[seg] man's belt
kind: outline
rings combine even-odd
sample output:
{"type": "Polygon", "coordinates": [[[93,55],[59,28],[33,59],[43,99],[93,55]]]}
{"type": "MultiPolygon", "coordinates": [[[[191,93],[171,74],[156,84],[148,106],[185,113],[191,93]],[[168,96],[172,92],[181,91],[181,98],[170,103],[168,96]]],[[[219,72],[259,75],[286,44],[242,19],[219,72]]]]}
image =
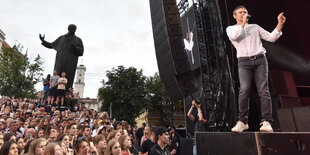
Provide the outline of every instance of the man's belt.
{"type": "Polygon", "coordinates": [[[239,63],[241,61],[253,60],[252,61],[262,57],[265,57],[265,54],[260,54],[256,55],[247,57],[239,57],[238,59],[239,63]]]}

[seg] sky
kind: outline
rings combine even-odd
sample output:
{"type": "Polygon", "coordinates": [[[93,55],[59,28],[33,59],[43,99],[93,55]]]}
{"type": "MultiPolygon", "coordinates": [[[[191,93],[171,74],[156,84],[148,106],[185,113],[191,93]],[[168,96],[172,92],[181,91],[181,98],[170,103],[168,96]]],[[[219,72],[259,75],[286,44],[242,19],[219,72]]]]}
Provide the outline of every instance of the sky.
{"type": "MultiPolygon", "coordinates": [[[[151,76],[158,72],[153,39],[149,4],[149,0],[51,0],[0,0],[0,28],[6,35],[6,42],[12,46],[19,43],[24,46],[23,54],[28,49],[28,56],[32,61],[38,54],[44,59],[44,78],[48,74],[52,74],[54,66],[56,51],[52,49],[48,49],[41,45],[39,38],[39,33],[45,34],[45,40],[51,42],[60,36],[67,33],[67,28],[69,24],[73,24],[77,25],[76,35],[82,39],[84,46],[84,55],[79,58],[78,65],[82,64],[86,67],[84,97],[96,98],[98,90],[102,85],[101,83],[102,79],[107,80],[106,75],[106,71],[121,65],[128,67],[132,66],[143,70],[143,74],[147,76],[151,76]]],[[[36,90],[41,90],[43,86],[42,83],[36,85],[36,90]]]]}

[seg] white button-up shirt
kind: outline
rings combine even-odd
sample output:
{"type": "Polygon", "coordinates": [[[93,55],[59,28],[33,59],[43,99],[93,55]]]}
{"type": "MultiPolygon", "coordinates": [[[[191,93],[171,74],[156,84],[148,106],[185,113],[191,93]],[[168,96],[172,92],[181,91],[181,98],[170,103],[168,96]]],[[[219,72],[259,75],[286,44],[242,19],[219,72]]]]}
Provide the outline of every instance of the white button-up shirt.
{"type": "Polygon", "coordinates": [[[246,24],[244,28],[241,27],[241,25],[235,25],[227,27],[226,31],[229,38],[232,43],[233,44],[237,51],[237,58],[242,57],[248,57],[261,54],[265,54],[266,52],[265,48],[262,45],[261,39],[263,39],[270,42],[275,42],[282,34],[282,32],[279,32],[275,29],[270,33],[259,26],[260,25],[254,24],[246,24]]]}

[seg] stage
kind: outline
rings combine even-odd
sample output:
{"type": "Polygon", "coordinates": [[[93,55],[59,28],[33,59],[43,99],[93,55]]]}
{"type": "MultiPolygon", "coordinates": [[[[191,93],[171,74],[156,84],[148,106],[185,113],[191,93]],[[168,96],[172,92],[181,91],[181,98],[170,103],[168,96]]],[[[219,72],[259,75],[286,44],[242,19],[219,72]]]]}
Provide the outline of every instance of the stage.
{"type": "Polygon", "coordinates": [[[245,132],[241,133],[225,132],[195,132],[196,139],[181,139],[181,155],[191,155],[192,151],[191,152],[192,148],[190,144],[193,144],[193,140],[195,140],[198,155],[310,155],[310,132],[275,132],[271,133],[263,132],[245,132]]]}

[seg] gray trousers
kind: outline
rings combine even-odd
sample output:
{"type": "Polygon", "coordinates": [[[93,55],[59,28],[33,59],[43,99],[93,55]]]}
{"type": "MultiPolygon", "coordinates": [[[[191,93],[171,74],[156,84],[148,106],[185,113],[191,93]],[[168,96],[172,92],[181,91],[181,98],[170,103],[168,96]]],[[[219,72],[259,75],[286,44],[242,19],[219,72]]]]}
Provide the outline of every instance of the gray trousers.
{"type": "Polygon", "coordinates": [[[267,56],[262,56],[252,60],[254,59],[251,60],[247,58],[238,58],[238,68],[240,85],[239,98],[238,105],[239,103],[239,116],[238,114],[239,121],[241,121],[246,124],[248,123],[249,103],[249,97],[251,90],[251,82],[254,76],[255,81],[261,103],[261,114],[262,118],[261,121],[267,121],[271,123],[273,122],[272,113],[272,105],[268,84],[268,63],[266,57],[267,56]]]}

